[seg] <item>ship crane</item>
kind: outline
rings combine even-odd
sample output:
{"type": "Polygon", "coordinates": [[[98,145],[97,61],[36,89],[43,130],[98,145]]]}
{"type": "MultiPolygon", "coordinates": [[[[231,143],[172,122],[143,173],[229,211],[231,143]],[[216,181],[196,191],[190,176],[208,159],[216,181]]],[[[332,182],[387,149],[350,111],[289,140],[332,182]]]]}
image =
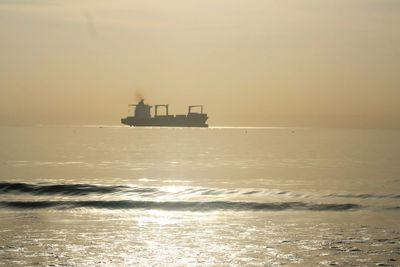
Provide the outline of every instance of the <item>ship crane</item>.
{"type": "Polygon", "coordinates": [[[201,109],[201,114],[203,114],[203,105],[190,105],[188,108],[188,114],[193,113],[191,112],[193,107],[194,108],[200,107],[201,109]]]}
{"type": "Polygon", "coordinates": [[[167,104],[157,104],[159,105],[155,105],[155,115],[157,118],[158,114],[158,108],[161,107],[165,107],[166,112],[166,116],[170,115],[169,114],[169,105],[167,104]]]}

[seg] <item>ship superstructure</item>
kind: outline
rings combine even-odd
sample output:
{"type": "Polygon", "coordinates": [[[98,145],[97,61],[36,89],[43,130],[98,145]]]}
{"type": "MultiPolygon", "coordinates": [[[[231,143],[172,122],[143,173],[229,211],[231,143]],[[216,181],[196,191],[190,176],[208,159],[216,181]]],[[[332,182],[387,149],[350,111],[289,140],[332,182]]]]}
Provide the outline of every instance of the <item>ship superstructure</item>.
{"type": "Polygon", "coordinates": [[[203,105],[192,105],[188,106],[188,115],[169,115],[169,104],[164,104],[160,105],[160,104],[154,106],[155,111],[154,112],[154,116],[151,115],[151,110],[154,107],[146,104],[145,104],[143,99],[136,104],[132,104],[128,106],[135,106],[134,116],[130,116],[121,119],[121,123],[126,125],[133,126],[147,126],[170,127],[209,127],[206,123],[208,117],[206,113],[203,113],[203,105]],[[158,113],[160,107],[165,108],[165,113],[161,115],[158,113]],[[200,112],[193,112],[194,107],[195,108],[199,109],[200,112]]]}

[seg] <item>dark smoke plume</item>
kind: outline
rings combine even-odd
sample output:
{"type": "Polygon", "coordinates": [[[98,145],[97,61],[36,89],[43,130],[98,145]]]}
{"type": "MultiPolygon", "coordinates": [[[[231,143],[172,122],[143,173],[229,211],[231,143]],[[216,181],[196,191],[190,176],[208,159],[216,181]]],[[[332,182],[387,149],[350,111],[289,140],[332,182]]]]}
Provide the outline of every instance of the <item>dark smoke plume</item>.
{"type": "Polygon", "coordinates": [[[144,99],[144,96],[141,92],[137,91],[135,93],[135,99],[136,101],[140,101],[140,100],[144,99]]]}

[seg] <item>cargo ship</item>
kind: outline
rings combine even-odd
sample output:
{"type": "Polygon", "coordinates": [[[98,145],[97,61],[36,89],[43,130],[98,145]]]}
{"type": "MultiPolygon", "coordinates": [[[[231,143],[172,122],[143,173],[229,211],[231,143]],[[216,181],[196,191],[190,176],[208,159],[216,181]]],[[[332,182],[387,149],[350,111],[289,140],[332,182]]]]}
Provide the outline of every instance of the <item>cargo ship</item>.
{"type": "Polygon", "coordinates": [[[208,124],[206,124],[208,117],[206,113],[203,113],[203,105],[192,105],[188,106],[188,115],[169,115],[169,104],[157,105],[154,106],[155,111],[154,112],[154,116],[151,115],[151,110],[154,107],[146,104],[145,104],[143,99],[136,104],[132,104],[128,106],[135,106],[134,116],[130,116],[121,119],[121,123],[126,125],[133,126],[145,126],[168,127],[208,127],[208,124]],[[160,107],[165,108],[165,113],[161,115],[157,113],[160,107]],[[196,108],[201,112],[192,112],[196,108]]]}

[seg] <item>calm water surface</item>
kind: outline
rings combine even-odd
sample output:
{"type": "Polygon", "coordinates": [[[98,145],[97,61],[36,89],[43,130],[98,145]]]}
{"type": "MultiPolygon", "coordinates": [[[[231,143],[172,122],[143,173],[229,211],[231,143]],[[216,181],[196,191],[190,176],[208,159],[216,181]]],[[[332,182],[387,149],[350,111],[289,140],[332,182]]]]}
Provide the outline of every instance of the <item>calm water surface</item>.
{"type": "Polygon", "coordinates": [[[277,128],[212,128],[208,129],[97,127],[1,127],[0,135],[0,266],[52,265],[145,266],[400,266],[400,130],[356,130],[277,128]]]}

